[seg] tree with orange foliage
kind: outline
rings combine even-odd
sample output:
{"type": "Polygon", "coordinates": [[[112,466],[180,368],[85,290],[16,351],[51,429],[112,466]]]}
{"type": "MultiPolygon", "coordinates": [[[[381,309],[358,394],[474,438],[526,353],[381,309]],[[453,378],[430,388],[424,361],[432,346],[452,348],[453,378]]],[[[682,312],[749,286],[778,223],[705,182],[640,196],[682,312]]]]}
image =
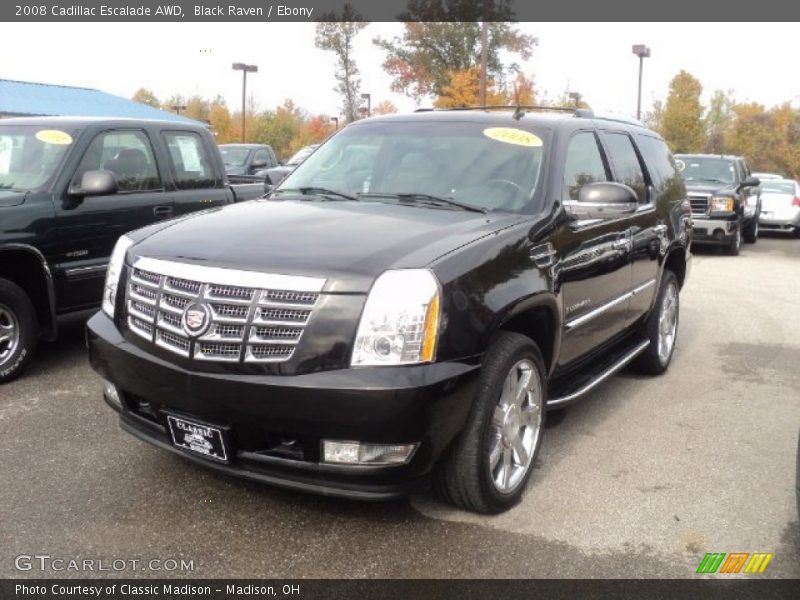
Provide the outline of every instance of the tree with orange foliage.
{"type": "MultiPolygon", "coordinates": [[[[451,72],[449,78],[449,83],[443,86],[441,93],[432,104],[437,108],[457,108],[480,105],[480,71],[477,67],[451,72]]],[[[490,79],[487,83],[487,94],[486,99],[487,105],[501,105],[506,103],[505,94],[495,89],[494,82],[490,79]]]]}
{"type": "Polygon", "coordinates": [[[389,100],[383,100],[373,107],[371,111],[373,115],[380,115],[393,114],[399,112],[395,104],[389,100]]]}

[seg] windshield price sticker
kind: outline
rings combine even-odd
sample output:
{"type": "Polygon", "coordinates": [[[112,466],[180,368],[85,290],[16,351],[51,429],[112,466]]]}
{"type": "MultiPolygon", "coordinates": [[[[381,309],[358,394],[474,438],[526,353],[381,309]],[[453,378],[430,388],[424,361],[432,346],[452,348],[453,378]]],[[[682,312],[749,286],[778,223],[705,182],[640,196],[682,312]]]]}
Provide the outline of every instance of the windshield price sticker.
{"type": "Polygon", "coordinates": [[[60,145],[70,145],[73,141],[71,136],[65,132],[58,130],[41,130],[34,135],[40,141],[46,143],[60,145]]]}
{"type": "Polygon", "coordinates": [[[541,147],[543,144],[542,140],[534,134],[524,130],[513,128],[496,127],[483,129],[483,134],[488,137],[497,141],[517,145],[531,147],[541,147]]]}

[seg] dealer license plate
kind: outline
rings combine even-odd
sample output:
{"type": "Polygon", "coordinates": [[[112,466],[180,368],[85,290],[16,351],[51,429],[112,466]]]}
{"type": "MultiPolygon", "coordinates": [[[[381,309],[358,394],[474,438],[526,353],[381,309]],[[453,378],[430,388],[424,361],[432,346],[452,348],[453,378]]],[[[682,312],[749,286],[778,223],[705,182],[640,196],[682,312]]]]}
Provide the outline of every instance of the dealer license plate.
{"type": "Polygon", "coordinates": [[[175,446],[220,462],[229,462],[229,452],[227,446],[226,432],[222,429],[168,414],[167,418],[173,443],[175,446]]]}

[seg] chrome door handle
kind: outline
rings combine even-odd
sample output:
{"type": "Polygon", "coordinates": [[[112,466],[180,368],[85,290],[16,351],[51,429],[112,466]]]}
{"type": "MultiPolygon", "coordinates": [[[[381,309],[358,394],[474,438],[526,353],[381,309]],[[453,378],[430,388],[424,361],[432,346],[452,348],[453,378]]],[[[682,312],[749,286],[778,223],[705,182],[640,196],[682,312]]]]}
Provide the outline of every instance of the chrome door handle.
{"type": "Polygon", "coordinates": [[[613,248],[618,249],[627,249],[631,246],[631,241],[627,238],[623,238],[613,241],[613,248]]]}

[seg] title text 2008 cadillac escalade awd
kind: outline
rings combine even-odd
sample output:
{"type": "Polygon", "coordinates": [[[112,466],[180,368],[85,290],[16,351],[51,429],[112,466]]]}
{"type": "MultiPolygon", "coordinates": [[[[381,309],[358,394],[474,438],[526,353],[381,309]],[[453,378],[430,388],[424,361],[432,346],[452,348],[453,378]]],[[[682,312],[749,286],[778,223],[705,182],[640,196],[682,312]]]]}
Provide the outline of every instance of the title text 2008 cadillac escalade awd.
{"type": "Polygon", "coordinates": [[[591,112],[548,114],[506,110],[429,111],[357,121],[330,139],[265,199],[144,228],[123,238],[114,250],[102,310],[87,325],[92,367],[105,379],[105,400],[119,412],[121,428],[141,439],[221,471],[291,488],[365,499],[389,498],[432,482],[445,499],[471,511],[499,512],[513,505],[523,493],[541,443],[547,410],[569,404],[630,362],[647,373],[662,373],[670,363],[678,330],[679,296],[690,258],[691,216],[682,181],[662,138],[634,123],[595,117],[591,112]]]}

